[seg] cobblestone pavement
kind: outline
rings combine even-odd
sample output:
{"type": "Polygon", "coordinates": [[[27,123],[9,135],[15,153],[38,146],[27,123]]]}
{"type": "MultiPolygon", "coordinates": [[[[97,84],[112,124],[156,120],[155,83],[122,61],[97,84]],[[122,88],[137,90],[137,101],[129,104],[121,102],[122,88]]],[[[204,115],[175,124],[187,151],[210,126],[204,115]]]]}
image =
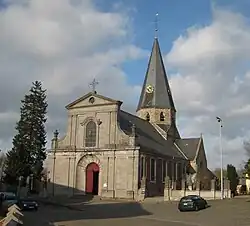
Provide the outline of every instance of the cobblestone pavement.
{"type": "Polygon", "coordinates": [[[141,204],[133,202],[110,202],[108,203],[104,201],[102,202],[87,204],[86,203],[81,206],[81,210],[74,210],[62,207],[58,207],[51,205],[42,205],[37,212],[24,212],[25,217],[24,221],[24,225],[31,226],[45,226],[50,225],[65,226],[100,225],[104,226],[108,225],[110,226],[115,225],[123,226],[127,225],[134,226],[142,225],[147,226],[222,226],[250,226],[250,217],[249,213],[250,209],[250,201],[246,198],[243,199],[238,199],[210,201],[209,204],[212,206],[199,212],[190,212],[182,213],[177,210],[177,203],[143,203],[141,204]]]}

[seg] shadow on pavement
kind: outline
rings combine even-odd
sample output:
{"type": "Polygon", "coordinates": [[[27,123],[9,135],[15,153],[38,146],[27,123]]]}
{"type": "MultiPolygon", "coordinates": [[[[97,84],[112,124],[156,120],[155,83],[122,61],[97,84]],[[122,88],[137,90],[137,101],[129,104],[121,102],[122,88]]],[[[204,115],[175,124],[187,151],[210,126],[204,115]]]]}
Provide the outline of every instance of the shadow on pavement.
{"type": "Polygon", "coordinates": [[[41,206],[37,212],[25,212],[25,218],[24,222],[26,226],[33,225],[39,226],[42,225],[47,225],[57,223],[61,222],[60,226],[66,221],[73,221],[71,222],[82,220],[114,219],[121,218],[127,218],[143,216],[152,215],[151,213],[143,209],[143,208],[139,203],[131,202],[125,203],[116,203],[98,204],[84,205],[83,209],[80,211],[71,210],[66,208],[59,207],[45,206],[41,206]]]}
{"type": "Polygon", "coordinates": [[[81,211],[82,205],[87,204],[93,201],[100,200],[99,198],[92,195],[84,195],[79,196],[74,196],[70,198],[66,196],[59,196],[44,198],[36,197],[34,198],[38,201],[40,205],[47,205],[54,206],[63,207],[74,210],[78,210],[81,211]]]}

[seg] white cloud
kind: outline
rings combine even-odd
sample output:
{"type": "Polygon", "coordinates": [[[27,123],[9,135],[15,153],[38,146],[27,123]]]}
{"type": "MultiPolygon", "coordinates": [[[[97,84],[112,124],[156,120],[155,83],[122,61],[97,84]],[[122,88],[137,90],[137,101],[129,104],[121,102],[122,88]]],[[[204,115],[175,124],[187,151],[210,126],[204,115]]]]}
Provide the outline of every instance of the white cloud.
{"type": "MultiPolygon", "coordinates": [[[[106,95],[123,100],[127,108],[134,107],[137,101],[134,97],[140,92],[140,87],[128,84],[126,75],[121,66],[123,62],[147,56],[147,52],[131,44],[131,23],[128,11],[123,10],[121,5],[113,7],[112,12],[103,12],[95,7],[93,1],[89,0],[72,1],[68,0],[5,0],[6,7],[0,10],[0,80],[0,119],[1,123],[0,132],[0,147],[6,148],[10,145],[21,99],[29,88],[31,81],[42,80],[48,90],[49,106],[48,134],[50,138],[53,130],[58,127],[63,132],[66,126],[64,122],[65,113],[64,106],[89,90],[88,84],[94,77],[101,82],[97,90],[106,95]]],[[[212,23],[204,27],[194,26],[190,28],[175,41],[171,50],[166,57],[167,68],[175,68],[177,74],[171,77],[172,90],[178,111],[180,130],[184,136],[198,136],[203,133],[210,166],[219,167],[218,156],[218,126],[214,117],[220,115],[224,120],[223,137],[223,143],[228,154],[225,155],[225,162],[241,164],[244,154],[242,147],[242,141],[250,136],[250,129],[248,122],[250,87],[250,67],[248,63],[250,59],[250,27],[246,18],[241,15],[224,10],[213,9],[213,18],[212,23]]]]}
{"type": "Polygon", "coordinates": [[[121,66],[124,62],[144,57],[148,54],[131,43],[131,25],[129,11],[123,10],[122,6],[117,7],[110,12],[102,11],[96,7],[93,0],[79,0],[75,1],[69,0],[4,0],[5,8],[0,8],[0,82],[0,119],[1,123],[0,132],[0,144],[6,148],[6,142],[11,144],[10,140],[14,133],[15,123],[19,114],[20,101],[34,80],[41,80],[48,93],[49,106],[48,113],[48,136],[52,135],[52,130],[58,128],[63,132],[66,126],[64,106],[85,93],[90,89],[88,85],[94,77],[101,83],[98,87],[99,92],[124,101],[128,109],[135,101],[133,97],[138,95],[138,87],[128,84],[126,75],[121,66]]]}
{"type": "Polygon", "coordinates": [[[16,112],[11,111],[9,112],[0,112],[0,123],[3,122],[13,122],[13,120],[17,121],[19,119],[20,115],[16,112]]]}
{"type": "Polygon", "coordinates": [[[219,143],[218,138],[219,130],[215,117],[218,115],[222,117],[224,122],[223,135],[225,149],[227,149],[224,164],[229,163],[240,165],[245,158],[245,154],[242,143],[244,139],[249,139],[250,129],[248,122],[250,111],[249,103],[250,89],[250,84],[249,75],[250,67],[248,63],[250,59],[250,27],[247,19],[241,15],[229,11],[213,8],[213,18],[212,23],[204,27],[199,27],[195,26],[190,28],[174,42],[171,51],[167,54],[166,59],[168,67],[173,68],[177,71],[178,75],[171,78],[172,91],[174,96],[179,113],[181,130],[184,136],[196,136],[203,131],[210,166],[215,167],[219,167],[220,161],[214,161],[218,156],[218,147],[219,143]]]}

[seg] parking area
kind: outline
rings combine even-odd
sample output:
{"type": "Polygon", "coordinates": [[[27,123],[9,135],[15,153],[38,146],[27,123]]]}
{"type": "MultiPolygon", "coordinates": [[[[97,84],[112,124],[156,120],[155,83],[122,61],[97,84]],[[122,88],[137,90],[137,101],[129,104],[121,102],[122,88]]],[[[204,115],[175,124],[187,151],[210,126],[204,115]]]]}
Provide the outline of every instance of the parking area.
{"type": "Polygon", "coordinates": [[[204,210],[197,212],[179,212],[177,208],[177,203],[143,203],[115,202],[107,203],[103,202],[87,204],[83,204],[81,210],[71,210],[62,207],[48,206],[41,206],[37,212],[25,212],[25,225],[29,226],[34,225],[40,226],[51,225],[66,226],[97,225],[123,226],[127,225],[134,226],[142,225],[147,226],[222,226],[250,226],[250,201],[246,198],[235,198],[237,199],[209,201],[210,207],[204,210]]]}
{"type": "Polygon", "coordinates": [[[155,205],[147,205],[146,209],[153,213],[153,217],[157,219],[163,219],[171,221],[176,221],[186,223],[190,225],[209,226],[220,226],[225,225],[229,226],[244,225],[250,225],[250,199],[246,198],[243,199],[237,198],[233,199],[227,200],[218,200],[208,201],[210,207],[204,210],[196,212],[179,212],[177,209],[177,204],[173,203],[167,203],[155,205]]]}

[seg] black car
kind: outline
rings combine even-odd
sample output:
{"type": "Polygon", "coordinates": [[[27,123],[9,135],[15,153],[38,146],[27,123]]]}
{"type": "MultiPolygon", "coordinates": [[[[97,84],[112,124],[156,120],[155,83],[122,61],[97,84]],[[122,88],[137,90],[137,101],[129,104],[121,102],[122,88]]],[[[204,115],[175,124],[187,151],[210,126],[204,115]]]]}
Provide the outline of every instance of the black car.
{"type": "Polygon", "coordinates": [[[23,210],[36,210],[34,211],[38,210],[38,204],[35,200],[29,199],[19,199],[17,204],[20,209],[23,210]]]}
{"type": "Polygon", "coordinates": [[[20,199],[16,197],[9,196],[3,201],[2,205],[2,209],[7,212],[9,207],[15,204],[16,205],[22,210],[38,210],[38,204],[35,200],[27,198],[28,199],[20,199]]]}
{"type": "Polygon", "coordinates": [[[201,197],[197,195],[191,195],[181,198],[181,200],[179,202],[178,207],[179,211],[183,212],[184,211],[198,211],[202,209],[205,209],[208,205],[206,200],[201,197]]]}

